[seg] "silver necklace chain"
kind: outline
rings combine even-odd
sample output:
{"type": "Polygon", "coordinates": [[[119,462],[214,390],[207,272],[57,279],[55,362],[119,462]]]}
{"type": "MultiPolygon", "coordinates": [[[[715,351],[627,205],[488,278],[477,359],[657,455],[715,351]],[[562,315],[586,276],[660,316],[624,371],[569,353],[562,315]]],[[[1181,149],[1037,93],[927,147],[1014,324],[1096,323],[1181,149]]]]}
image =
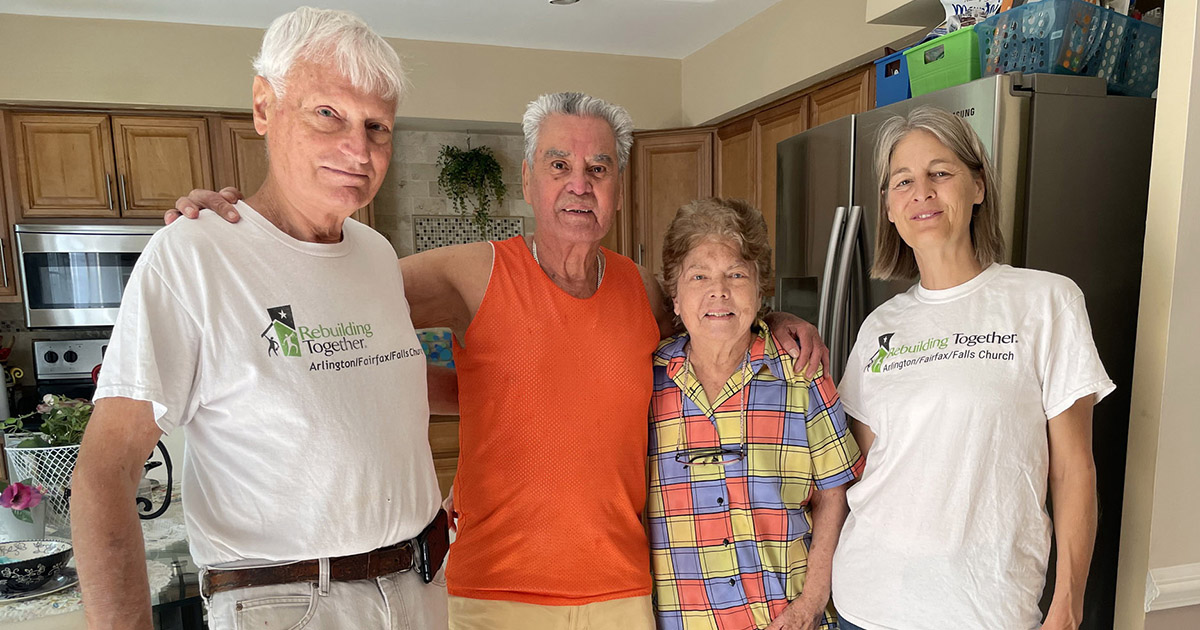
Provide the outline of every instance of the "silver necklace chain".
{"type": "MultiPolygon", "coordinates": [[[[748,348],[741,367],[740,402],[740,423],[739,445],[743,458],[746,454],[745,449],[747,396],[746,384],[748,380],[748,372],[750,356],[750,349],[748,348]]],[[[683,437],[686,431],[683,399],[687,394],[690,384],[688,378],[691,369],[690,348],[685,350],[685,362],[682,368],[684,372],[683,386],[680,390],[681,394],[679,427],[675,449],[677,454],[681,451],[683,443],[683,437]]],[[[718,429],[718,449],[723,447],[718,429]]],[[[715,406],[712,412],[716,412],[715,406]]]]}
{"type": "MultiPolygon", "coordinates": [[[[597,259],[598,270],[596,286],[596,291],[600,288],[605,270],[603,257],[598,250],[596,255],[597,259]]],[[[540,266],[540,261],[538,256],[536,240],[531,238],[531,249],[532,255],[536,263],[540,266]]]]}

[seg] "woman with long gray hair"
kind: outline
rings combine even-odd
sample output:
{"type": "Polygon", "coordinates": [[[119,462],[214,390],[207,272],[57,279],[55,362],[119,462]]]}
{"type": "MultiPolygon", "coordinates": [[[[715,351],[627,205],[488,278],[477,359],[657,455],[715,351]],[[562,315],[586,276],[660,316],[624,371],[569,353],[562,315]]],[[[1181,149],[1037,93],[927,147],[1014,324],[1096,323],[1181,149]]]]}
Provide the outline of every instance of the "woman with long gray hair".
{"type": "Polygon", "coordinates": [[[946,111],[925,106],[886,122],[880,132],[876,157],[880,204],[873,278],[920,280],[914,287],[877,308],[864,322],[838,389],[867,462],[862,480],[847,492],[851,510],[833,561],[833,596],[846,630],[1078,628],[1096,525],[1095,472],[1091,449],[1092,406],[1114,389],[1094,346],[1082,292],[1068,277],[1001,264],[1004,246],[998,219],[997,183],[983,146],[967,123],[946,111]],[[1045,580],[1052,533],[1058,548],[1054,597],[1044,622],[1038,606],[1045,580]],[[1056,509],[1053,522],[1046,511],[1047,489],[1056,509]]]}

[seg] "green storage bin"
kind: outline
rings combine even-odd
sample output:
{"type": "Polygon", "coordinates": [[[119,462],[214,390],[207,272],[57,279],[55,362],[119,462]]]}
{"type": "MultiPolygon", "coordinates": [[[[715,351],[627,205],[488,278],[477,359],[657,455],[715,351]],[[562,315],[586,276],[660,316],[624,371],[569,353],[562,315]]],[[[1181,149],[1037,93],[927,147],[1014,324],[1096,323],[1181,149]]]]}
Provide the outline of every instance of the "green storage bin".
{"type": "Polygon", "coordinates": [[[978,38],[973,25],[957,30],[914,47],[905,52],[908,66],[912,96],[917,96],[964,83],[980,78],[980,60],[978,38]]]}

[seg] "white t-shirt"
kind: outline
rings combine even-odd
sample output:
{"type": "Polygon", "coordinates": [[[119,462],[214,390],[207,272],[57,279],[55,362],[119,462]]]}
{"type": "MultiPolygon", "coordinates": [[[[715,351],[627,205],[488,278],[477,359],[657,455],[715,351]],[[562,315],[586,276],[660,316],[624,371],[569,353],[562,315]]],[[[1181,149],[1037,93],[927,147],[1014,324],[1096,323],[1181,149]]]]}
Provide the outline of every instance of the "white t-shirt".
{"type": "Polygon", "coordinates": [[[869,426],[875,434],[862,479],[847,492],[851,509],[834,556],[832,593],[836,605],[847,620],[871,630],[1028,630],[1041,624],[1038,603],[1044,586],[1052,527],[1045,509],[1049,463],[1047,422],[1083,397],[1102,398],[1114,389],[1095,350],[1082,293],[1070,279],[1050,273],[993,264],[972,280],[951,289],[933,291],[917,286],[879,306],[864,322],[838,389],[847,414],[869,426]]]}
{"type": "Polygon", "coordinates": [[[126,289],[94,398],[123,397],[152,402],[157,425],[168,434],[181,427],[186,439],[182,481],[184,511],[193,559],[201,566],[288,561],[355,554],[414,538],[433,518],[441,502],[428,441],[428,406],[425,358],[412,325],[394,250],[382,236],[354,220],[345,220],[342,243],[320,244],[294,240],[242,202],[240,224],[230,224],[208,211],[194,221],[180,220],[156,233],[139,259],[126,289]]]}

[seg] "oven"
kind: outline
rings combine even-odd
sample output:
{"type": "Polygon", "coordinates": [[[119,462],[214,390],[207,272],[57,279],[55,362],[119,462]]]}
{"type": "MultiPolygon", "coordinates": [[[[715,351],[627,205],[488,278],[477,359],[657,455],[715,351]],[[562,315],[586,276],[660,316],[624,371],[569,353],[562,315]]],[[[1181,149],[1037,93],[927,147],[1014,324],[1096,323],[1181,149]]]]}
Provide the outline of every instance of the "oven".
{"type": "Polygon", "coordinates": [[[160,226],[20,224],[15,226],[15,231],[27,326],[31,328],[89,327],[113,326],[123,293],[138,256],[160,226]]]}

